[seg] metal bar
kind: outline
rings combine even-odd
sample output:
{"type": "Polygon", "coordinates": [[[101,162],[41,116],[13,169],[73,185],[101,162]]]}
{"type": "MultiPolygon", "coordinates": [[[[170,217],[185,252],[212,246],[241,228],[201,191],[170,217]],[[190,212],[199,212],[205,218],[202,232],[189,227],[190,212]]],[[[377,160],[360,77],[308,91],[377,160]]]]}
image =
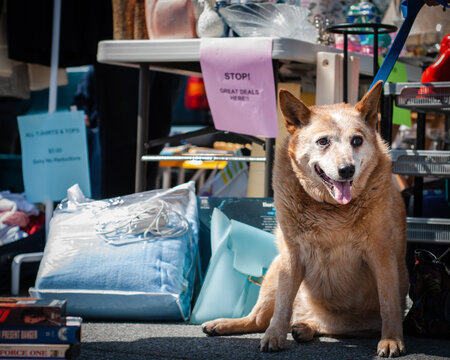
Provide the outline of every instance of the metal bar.
{"type": "Polygon", "coordinates": [[[374,79],[378,71],[378,50],[379,46],[378,37],[378,29],[376,26],[374,29],[374,45],[373,64],[373,77],[374,79]]]}
{"type": "MultiPolygon", "coordinates": [[[[51,50],[51,60],[49,87],[49,94],[48,113],[55,113],[57,108],[58,80],[59,55],[60,53],[60,33],[62,0],[53,0],[53,24],[51,50]]],[[[47,241],[49,230],[49,223],[52,217],[54,208],[54,204],[52,200],[45,201],[45,223],[46,239],[47,241]]]]}
{"type": "MultiPolygon", "coordinates": [[[[266,161],[265,168],[264,191],[265,197],[273,197],[273,190],[272,183],[273,173],[273,169],[275,153],[275,138],[266,138],[265,143],[265,155],[266,161]]],[[[278,104],[278,93],[279,71],[279,65],[280,65],[278,60],[273,60],[273,72],[275,87],[275,94],[276,104],[278,104]]]]}
{"type": "Polygon", "coordinates": [[[43,252],[37,252],[33,253],[27,253],[16,255],[13,259],[11,266],[11,295],[19,295],[20,289],[20,278],[21,266],[23,263],[36,262],[40,262],[43,256],[43,252]]]}
{"type": "Polygon", "coordinates": [[[413,216],[418,217],[422,216],[423,193],[423,178],[421,177],[415,177],[414,180],[414,201],[413,216]]]}
{"type": "Polygon", "coordinates": [[[446,240],[441,240],[419,239],[413,239],[407,238],[407,241],[411,243],[419,243],[424,244],[422,243],[432,244],[436,244],[434,245],[441,244],[450,244],[450,241],[446,240]]]}
{"type": "Polygon", "coordinates": [[[382,96],[382,102],[381,106],[383,110],[382,109],[381,116],[381,135],[384,140],[389,144],[389,148],[392,144],[392,125],[393,103],[393,95],[382,96]]]}
{"type": "MultiPolygon", "coordinates": [[[[374,29],[374,43],[373,64],[373,80],[378,70],[378,50],[379,46],[378,39],[378,29],[376,26],[374,29]]],[[[389,128],[385,125],[385,131],[388,131],[387,132],[385,140],[387,140],[390,147],[392,140],[392,134],[391,136],[392,130],[392,123],[390,123],[389,128]]],[[[384,95],[384,88],[382,88],[382,92],[379,104],[379,109],[384,109],[384,105],[385,99],[383,95],[384,95]]],[[[382,125],[377,122],[377,127],[380,126],[382,132],[382,125]]]]}
{"type": "Polygon", "coordinates": [[[344,32],[343,56],[343,99],[344,103],[348,103],[348,36],[347,32],[344,32]]]}
{"type": "Polygon", "coordinates": [[[416,142],[417,140],[416,146],[416,150],[424,150],[425,148],[425,126],[426,118],[425,113],[419,112],[418,111],[417,118],[417,123],[416,142]]]}
{"type": "Polygon", "coordinates": [[[142,156],[145,154],[145,141],[148,136],[149,110],[150,82],[149,65],[145,63],[140,64],[139,81],[139,91],[138,95],[139,99],[138,108],[137,131],[136,165],[135,180],[135,192],[143,192],[146,188],[147,164],[141,161],[142,156]]]}
{"type": "MultiPolygon", "coordinates": [[[[416,218],[422,216],[423,192],[423,177],[414,177],[414,204],[413,213],[416,218]]],[[[425,113],[419,112],[417,116],[416,144],[416,149],[421,150],[425,149],[425,123],[426,117],[425,113]]]]}
{"type": "Polygon", "coordinates": [[[273,197],[272,179],[273,171],[274,158],[275,148],[275,139],[273,138],[267,138],[266,141],[266,149],[265,147],[266,158],[265,156],[266,162],[265,178],[264,189],[265,197],[273,197]]]}
{"type": "Polygon", "coordinates": [[[140,160],[144,162],[149,161],[188,161],[192,160],[205,161],[238,161],[261,162],[266,162],[266,157],[239,156],[225,156],[209,155],[205,154],[203,155],[143,155],[140,160]]]}
{"type": "Polygon", "coordinates": [[[58,87],[57,83],[58,79],[58,74],[60,47],[60,34],[61,12],[61,7],[62,5],[61,0],[53,0],[53,24],[51,50],[51,61],[50,78],[49,97],[49,101],[48,112],[51,113],[55,112],[57,107],[57,97],[58,87]]]}
{"type": "MultiPolygon", "coordinates": [[[[445,125],[444,131],[445,129],[445,134],[449,134],[450,126],[450,114],[446,114],[445,117],[445,125]]],[[[443,150],[449,150],[449,145],[446,141],[442,149],[443,150]]]]}

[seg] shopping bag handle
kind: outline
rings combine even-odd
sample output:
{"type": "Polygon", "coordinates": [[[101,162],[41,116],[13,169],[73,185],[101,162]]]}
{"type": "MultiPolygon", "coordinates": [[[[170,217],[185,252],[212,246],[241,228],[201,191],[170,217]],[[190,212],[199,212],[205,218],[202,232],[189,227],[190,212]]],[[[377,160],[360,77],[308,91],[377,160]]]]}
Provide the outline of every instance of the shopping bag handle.
{"type": "MultiPolygon", "coordinates": [[[[401,4],[401,8],[403,16],[405,19],[398,32],[389,50],[370,87],[371,88],[380,80],[386,82],[396,62],[408,36],[417,15],[420,11],[424,4],[424,0],[404,0],[401,4]]],[[[435,0],[444,7],[450,7],[445,0],[435,0]]]]}

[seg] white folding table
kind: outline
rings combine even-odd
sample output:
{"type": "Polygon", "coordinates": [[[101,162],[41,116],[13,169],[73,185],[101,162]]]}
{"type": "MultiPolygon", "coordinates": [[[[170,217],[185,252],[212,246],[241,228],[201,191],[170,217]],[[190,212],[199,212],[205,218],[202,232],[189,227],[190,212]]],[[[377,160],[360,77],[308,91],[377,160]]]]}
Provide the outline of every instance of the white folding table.
{"type": "MultiPolygon", "coordinates": [[[[150,86],[149,81],[149,70],[161,71],[185,75],[201,76],[200,59],[200,45],[201,39],[176,39],[172,40],[108,40],[99,42],[97,57],[98,62],[123,66],[139,67],[139,96],[137,132],[136,171],[135,192],[145,191],[146,168],[142,160],[146,153],[145,143],[148,132],[149,107],[148,103],[150,86]]],[[[302,65],[315,72],[318,52],[341,53],[343,51],[329,46],[311,43],[299,40],[283,38],[273,38],[272,58],[274,63],[274,78],[278,83],[280,66],[292,64],[295,73],[295,65],[302,65]]],[[[274,153],[274,145],[275,139],[266,139],[266,159],[265,196],[272,196],[271,185],[271,176],[274,153]]],[[[360,58],[360,75],[372,76],[373,62],[372,57],[355,53],[349,54],[360,58]]],[[[421,71],[418,66],[405,64],[409,80],[420,80],[421,71]]]]}

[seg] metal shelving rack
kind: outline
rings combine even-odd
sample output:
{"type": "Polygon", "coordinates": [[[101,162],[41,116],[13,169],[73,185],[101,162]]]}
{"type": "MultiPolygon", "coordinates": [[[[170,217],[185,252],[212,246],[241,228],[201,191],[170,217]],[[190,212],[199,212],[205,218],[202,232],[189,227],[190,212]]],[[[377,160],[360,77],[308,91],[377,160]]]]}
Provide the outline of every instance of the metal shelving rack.
{"type": "Polygon", "coordinates": [[[385,97],[385,104],[382,122],[382,135],[390,144],[392,140],[392,104],[394,100],[396,106],[417,112],[417,117],[416,150],[392,150],[391,155],[393,163],[393,173],[414,176],[414,217],[407,217],[407,238],[410,242],[450,244],[450,219],[440,218],[422,218],[422,209],[423,177],[439,177],[450,178],[450,151],[439,151],[425,150],[425,113],[439,113],[450,114],[450,82],[436,82],[434,83],[387,83],[384,89],[385,97]]]}
{"type": "Polygon", "coordinates": [[[441,244],[450,244],[450,219],[436,218],[407,217],[407,240],[410,242],[426,243],[441,244]]]}
{"type": "Polygon", "coordinates": [[[433,177],[450,177],[450,151],[422,150],[406,150],[400,149],[398,150],[392,150],[391,155],[393,163],[393,171],[395,174],[433,177]]]}

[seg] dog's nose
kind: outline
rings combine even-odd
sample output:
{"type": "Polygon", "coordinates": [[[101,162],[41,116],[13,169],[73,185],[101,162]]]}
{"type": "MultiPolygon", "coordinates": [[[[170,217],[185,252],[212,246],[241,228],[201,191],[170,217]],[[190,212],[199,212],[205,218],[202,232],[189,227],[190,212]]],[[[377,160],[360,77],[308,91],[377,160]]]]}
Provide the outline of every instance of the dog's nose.
{"type": "Polygon", "coordinates": [[[342,179],[348,179],[352,178],[355,172],[355,166],[350,164],[343,164],[338,167],[338,171],[339,175],[342,179]]]}

